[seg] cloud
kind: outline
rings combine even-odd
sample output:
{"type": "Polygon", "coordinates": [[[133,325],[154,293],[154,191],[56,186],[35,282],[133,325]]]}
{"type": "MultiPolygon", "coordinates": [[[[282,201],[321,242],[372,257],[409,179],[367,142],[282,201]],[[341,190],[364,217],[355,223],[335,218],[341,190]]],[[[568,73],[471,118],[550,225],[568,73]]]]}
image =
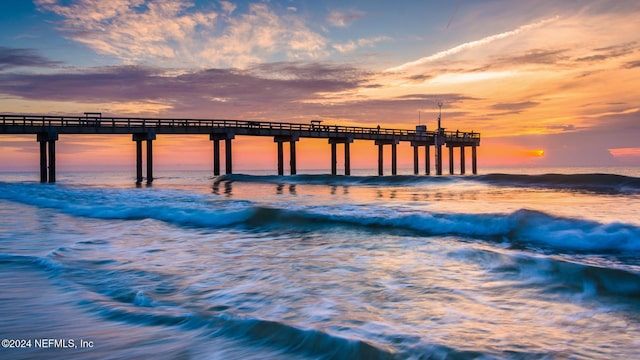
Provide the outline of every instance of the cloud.
{"type": "Polygon", "coordinates": [[[153,60],[170,61],[180,56],[188,59],[187,49],[180,49],[196,36],[196,29],[203,31],[211,31],[218,16],[215,12],[200,12],[188,13],[187,11],[192,5],[183,1],[160,0],[151,2],[140,0],[119,0],[101,1],[79,0],[67,6],[61,4],[57,1],[49,0],[45,1],[37,0],[37,4],[42,11],[51,11],[63,18],[59,28],[70,38],[86,45],[99,53],[113,55],[130,64],[153,60]]]}
{"type": "Polygon", "coordinates": [[[172,73],[156,68],[137,66],[126,66],[98,68],[51,74],[0,74],[0,93],[8,101],[59,103],[53,109],[71,108],[66,104],[75,104],[72,111],[82,112],[89,108],[120,116],[134,113],[138,116],[187,117],[196,118],[262,119],[276,121],[294,121],[306,122],[310,119],[317,118],[345,123],[376,124],[380,122],[391,124],[414,123],[417,117],[417,110],[422,109],[423,120],[428,119],[435,121],[437,99],[446,98],[449,105],[446,117],[447,121],[454,121],[455,117],[464,118],[467,114],[460,103],[476,100],[463,94],[451,93],[402,95],[383,99],[372,99],[364,98],[327,105],[323,100],[327,97],[367,87],[373,74],[358,68],[344,65],[296,62],[279,62],[264,64],[258,64],[243,70],[235,69],[209,69],[190,72],[172,73]],[[433,113],[428,113],[424,108],[433,109],[433,113]]]}
{"type": "Polygon", "coordinates": [[[326,80],[338,82],[348,82],[354,86],[364,81],[369,74],[369,72],[345,65],[328,64],[324,63],[282,62],[274,62],[276,63],[259,64],[248,69],[248,72],[260,78],[267,79],[297,80],[301,81],[308,80],[326,80]]]}
{"type": "Polygon", "coordinates": [[[334,44],[331,46],[339,52],[344,53],[351,52],[359,48],[366,47],[372,47],[378,43],[383,41],[387,41],[392,39],[386,36],[377,36],[379,37],[367,38],[362,38],[355,41],[350,41],[346,43],[338,44],[334,44]]]}
{"type": "Polygon", "coordinates": [[[364,17],[364,13],[358,11],[354,11],[347,13],[342,12],[338,11],[333,11],[327,16],[327,20],[333,27],[343,27],[341,28],[347,27],[351,25],[351,23],[364,17]]]}
{"type": "Polygon", "coordinates": [[[575,61],[580,62],[599,62],[605,60],[611,59],[628,55],[633,53],[638,49],[637,42],[633,41],[628,43],[618,44],[601,48],[597,48],[592,50],[593,55],[582,57],[575,59],[575,61]]]}
{"type": "Polygon", "coordinates": [[[230,14],[234,12],[236,9],[237,7],[238,6],[228,1],[220,1],[220,4],[222,8],[225,13],[230,14]]]}
{"type": "Polygon", "coordinates": [[[557,65],[567,61],[570,57],[566,53],[570,50],[566,49],[556,49],[552,50],[542,49],[533,49],[526,51],[521,55],[504,56],[497,59],[495,63],[502,66],[509,65],[507,66],[519,65],[540,64],[557,65]]]}
{"type": "Polygon", "coordinates": [[[519,34],[545,25],[560,18],[556,15],[555,17],[544,19],[531,24],[523,25],[514,30],[509,31],[489,36],[478,40],[465,43],[429,56],[388,69],[386,70],[389,72],[393,72],[406,70],[410,68],[417,67],[461,52],[467,50],[492,43],[492,42],[514,36],[519,34]]]}
{"type": "Polygon", "coordinates": [[[540,105],[540,103],[532,101],[525,101],[527,102],[507,103],[501,103],[495,104],[491,106],[491,109],[497,110],[501,110],[518,111],[518,112],[540,105]]]}
{"type": "Polygon", "coordinates": [[[224,66],[243,67],[256,63],[264,63],[268,59],[274,60],[279,55],[287,60],[316,59],[327,55],[327,40],[323,37],[307,28],[303,19],[292,14],[279,15],[274,12],[265,4],[250,4],[248,13],[240,15],[238,17],[226,19],[225,30],[205,43],[206,49],[200,52],[200,57],[207,59],[216,59],[215,64],[224,66]]]}
{"type": "Polygon", "coordinates": [[[640,164],[640,148],[612,148],[608,149],[611,155],[614,156],[618,160],[622,162],[627,162],[631,163],[636,162],[634,163],[640,164]]]}
{"type": "Polygon", "coordinates": [[[226,115],[238,118],[249,113],[264,111],[280,116],[286,112],[280,110],[297,106],[307,99],[315,97],[317,93],[338,92],[358,88],[366,78],[366,73],[351,67],[316,63],[308,64],[282,62],[270,64],[257,65],[247,70],[225,69],[210,69],[173,75],[156,68],[133,66],[110,67],[55,74],[0,74],[0,94],[6,97],[35,101],[39,100],[81,103],[133,103],[164,104],[164,111],[191,116],[195,114],[212,114],[216,110],[223,108],[226,115]]]}
{"type": "Polygon", "coordinates": [[[624,68],[630,69],[640,67],[640,60],[636,61],[627,62],[624,66],[626,67],[624,68]]]}
{"type": "Polygon", "coordinates": [[[86,45],[98,53],[116,56],[126,64],[161,64],[166,66],[197,67],[203,68],[224,66],[245,67],[250,64],[272,61],[279,57],[285,59],[313,59],[326,55],[327,40],[308,28],[302,18],[290,12],[278,14],[265,3],[249,4],[247,12],[238,13],[235,3],[220,1],[221,13],[196,8],[193,3],[183,0],[115,0],[105,1],[77,0],[68,5],[61,0],[35,0],[39,10],[55,13],[63,19],[58,24],[60,30],[70,38],[86,45]]]}
{"type": "Polygon", "coordinates": [[[548,129],[555,130],[569,131],[573,131],[577,129],[575,125],[571,124],[567,125],[553,125],[547,126],[548,129]]]}
{"type": "Polygon", "coordinates": [[[55,67],[61,63],[50,60],[38,54],[36,50],[32,49],[14,48],[4,47],[0,46],[0,71],[20,67],[39,67],[48,68],[55,67]]]}
{"type": "Polygon", "coordinates": [[[406,79],[410,81],[410,82],[421,83],[434,77],[431,75],[421,74],[417,74],[419,75],[415,75],[407,77],[406,79]]]}

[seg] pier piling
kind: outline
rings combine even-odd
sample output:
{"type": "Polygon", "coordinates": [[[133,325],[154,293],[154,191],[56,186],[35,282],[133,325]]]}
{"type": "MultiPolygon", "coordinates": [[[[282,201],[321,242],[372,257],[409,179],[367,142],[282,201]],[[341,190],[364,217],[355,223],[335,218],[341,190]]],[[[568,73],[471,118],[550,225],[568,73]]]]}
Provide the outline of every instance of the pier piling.
{"type": "Polygon", "coordinates": [[[139,184],[141,183],[143,179],[142,166],[142,140],[133,140],[136,141],[136,183],[139,184]]]}
{"type": "Polygon", "coordinates": [[[428,175],[430,174],[430,168],[431,164],[430,159],[430,143],[423,141],[412,141],[411,146],[413,147],[414,175],[418,175],[420,170],[419,163],[419,148],[423,146],[425,147],[425,174],[428,175]]]}
{"type": "Polygon", "coordinates": [[[225,141],[225,174],[232,174],[232,138],[226,138],[225,141]]]}
{"type": "Polygon", "coordinates": [[[418,164],[419,160],[419,147],[415,145],[412,144],[413,148],[413,152],[414,162],[413,161],[414,167],[414,175],[418,175],[419,173],[419,168],[418,164]]]}
{"type": "Polygon", "coordinates": [[[431,171],[430,156],[430,147],[427,143],[427,145],[425,145],[425,173],[426,175],[430,175],[431,171]]]}
{"type": "Polygon", "coordinates": [[[296,141],[291,141],[289,142],[290,148],[290,174],[293,175],[297,174],[296,157],[296,141]]]}
{"type": "Polygon", "coordinates": [[[465,159],[465,148],[464,146],[460,146],[460,171],[461,175],[465,175],[466,168],[465,159]]]}
{"type": "Polygon", "coordinates": [[[344,159],[345,175],[350,175],[351,171],[350,167],[351,162],[350,157],[350,145],[353,141],[353,137],[346,137],[342,138],[338,137],[339,138],[329,138],[329,143],[331,146],[331,175],[337,175],[337,144],[344,144],[344,159]]]}
{"type": "Polygon", "coordinates": [[[40,144],[40,180],[43,184],[47,182],[52,183],[56,183],[56,150],[55,143],[58,139],[58,134],[54,131],[50,131],[37,134],[37,140],[40,144]]]}
{"type": "Polygon", "coordinates": [[[477,175],[477,154],[476,145],[472,145],[472,171],[473,175],[477,175]]]}
{"type": "Polygon", "coordinates": [[[218,140],[212,140],[213,142],[213,149],[214,169],[214,176],[219,176],[220,174],[220,141],[218,140]]]}
{"type": "Polygon", "coordinates": [[[399,144],[399,139],[386,139],[384,140],[375,140],[375,143],[378,147],[378,175],[383,177],[384,173],[384,169],[383,153],[384,155],[383,146],[386,145],[391,145],[391,159],[392,175],[397,175],[397,144],[399,144]]]}
{"type": "Polygon", "coordinates": [[[273,141],[277,143],[277,149],[278,153],[277,157],[278,161],[278,175],[284,175],[284,143],[287,142],[289,143],[289,151],[290,174],[295,175],[297,171],[296,162],[296,148],[295,143],[299,140],[299,136],[296,134],[289,136],[275,136],[273,141]]]}
{"type": "Polygon", "coordinates": [[[209,133],[210,139],[213,143],[213,160],[214,176],[220,175],[220,141],[223,140],[225,141],[225,174],[232,174],[232,141],[235,137],[235,133],[228,131],[224,131],[227,129],[220,129],[224,132],[214,133],[209,133]]]}
{"type": "Polygon", "coordinates": [[[40,182],[45,184],[48,180],[47,171],[47,141],[38,139],[38,140],[40,144],[40,182]]]}
{"type": "Polygon", "coordinates": [[[454,149],[451,145],[449,148],[449,174],[452,175],[454,174],[454,149]]]}
{"type": "Polygon", "coordinates": [[[143,180],[143,175],[142,171],[143,163],[142,165],[143,159],[142,153],[143,151],[142,144],[143,140],[147,142],[146,146],[147,178],[147,184],[151,184],[153,180],[153,160],[152,141],[156,139],[155,131],[149,131],[142,133],[134,133],[132,136],[132,140],[136,142],[136,184],[141,184],[143,180]]]}

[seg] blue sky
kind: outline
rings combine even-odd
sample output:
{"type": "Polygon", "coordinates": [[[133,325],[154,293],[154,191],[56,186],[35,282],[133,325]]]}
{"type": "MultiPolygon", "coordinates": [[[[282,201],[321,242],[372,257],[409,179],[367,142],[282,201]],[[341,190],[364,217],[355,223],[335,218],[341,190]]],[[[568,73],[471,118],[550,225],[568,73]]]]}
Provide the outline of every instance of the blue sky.
{"type": "MultiPolygon", "coordinates": [[[[292,49],[291,43],[272,44],[275,48],[266,50],[258,38],[253,38],[253,62],[263,62],[319,59],[345,61],[367,61],[363,57],[381,54],[378,49],[382,49],[386,58],[370,62],[377,65],[385,61],[391,64],[410,56],[420,56],[430,47],[447,47],[447,39],[454,36],[455,29],[462,28],[456,23],[460,2],[441,4],[437,2],[383,2],[297,1],[241,2],[197,1],[101,2],[89,1],[61,2],[10,0],[0,4],[3,46],[39,49],[53,60],[61,61],[73,66],[98,66],[137,63],[166,66],[182,66],[181,59],[171,61],[160,56],[140,56],[135,49],[109,49],[103,45],[86,39],[97,35],[105,39],[119,39],[121,43],[113,47],[131,45],[126,42],[144,41],[144,45],[160,46],[160,42],[142,39],[116,37],[119,26],[150,26],[135,20],[149,20],[161,27],[179,17],[185,21],[198,21],[197,17],[204,17],[201,24],[190,24],[172,34],[165,32],[162,44],[171,46],[178,54],[187,58],[204,49],[196,47],[211,38],[219,38],[229,31],[252,31],[241,26],[250,23],[257,30],[273,31],[276,24],[287,26],[286,32],[275,34],[273,39],[292,40],[292,35],[311,46],[301,49],[292,49]],[[154,4],[159,7],[163,2],[173,6],[155,11],[149,8],[154,4]],[[126,7],[124,11],[114,10],[116,4],[142,4],[126,7]],[[188,40],[194,42],[193,48],[178,49],[188,40]],[[105,9],[113,10],[113,16],[106,15],[101,19],[96,18],[98,13],[109,14],[105,9]],[[424,41],[429,36],[429,47],[424,41]]],[[[215,58],[187,63],[188,67],[197,66],[226,67],[247,65],[237,54],[230,53],[222,59],[215,58]],[[234,59],[240,62],[231,65],[234,59]]],[[[132,36],[143,32],[130,28],[132,36]]],[[[240,34],[228,40],[239,40],[240,34]]]]}
{"type": "MultiPolygon", "coordinates": [[[[478,131],[483,134],[483,158],[493,165],[619,165],[640,164],[639,118],[640,42],[640,2],[633,0],[526,1],[522,0],[394,1],[297,1],[77,0],[6,0],[0,3],[0,113],[80,114],[85,111],[99,111],[112,116],[135,116],[227,118],[306,122],[315,117],[334,123],[413,128],[419,116],[434,123],[438,101],[444,101],[446,127],[478,131]]],[[[29,139],[13,139],[5,152],[17,158],[31,145],[29,139]]]]}

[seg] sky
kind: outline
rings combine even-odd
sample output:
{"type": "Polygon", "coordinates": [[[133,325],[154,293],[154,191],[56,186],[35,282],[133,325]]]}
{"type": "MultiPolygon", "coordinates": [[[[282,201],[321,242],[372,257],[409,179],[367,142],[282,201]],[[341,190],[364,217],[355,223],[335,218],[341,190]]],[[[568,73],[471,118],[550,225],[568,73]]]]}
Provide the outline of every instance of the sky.
{"type": "MultiPolygon", "coordinates": [[[[478,167],[623,166],[640,166],[640,0],[504,0],[410,1],[276,0],[234,1],[200,0],[3,0],[0,4],[0,114],[81,115],[85,111],[102,112],[104,116],[163,117],[238,119],[306,123],[315,118],[331,124],[413,129],[418,123],[435,130],[440,102],[442,106],[442,126],[448,130],[481,132],[478,167]]],[[[129,168],[134,162],[135,147],[130,137],[66,136],[60,136],[58,147],[58,170],[129,168]]],[[[211,142],[206,138],[158,136],[153,153],[159,168],[205,169],[212,167],[211,142]]],[[[0,170],[38,170],[38,148],[34,136],[0,135],[0,170]]],[[[238,138],[234,147],[234,169],[275,168],[276,157],[274,139],[238,138]]],[[[298,168],[329,168],[330,146],[324,141],[303,139],[298,145],[298,168]]],[[[352,167],[375,167],[377,153],[371,142],[353,144],[352,167]]],[[[410,146],[401,147],[399,165],[411,167],[410,146]]]]}

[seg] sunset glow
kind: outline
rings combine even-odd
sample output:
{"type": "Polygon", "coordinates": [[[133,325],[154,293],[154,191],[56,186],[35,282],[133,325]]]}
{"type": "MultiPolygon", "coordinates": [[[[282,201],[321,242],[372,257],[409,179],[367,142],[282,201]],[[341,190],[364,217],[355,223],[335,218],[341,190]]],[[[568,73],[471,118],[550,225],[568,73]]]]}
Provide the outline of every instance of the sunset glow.
{"type": "MultiPolygon", "coordinates": [[[[395,4],[375,2],[231,1],[168,0],[66,1],[58,0],[10,1],[0,4],[0,114],[81,114],[86,111],[102,112],[106,116],[164,117],[244,119],[308,123],[313,118],[332,124],[413,129],[419,122],[431,130],[437,128],[438,102],[443,102],[442,125],[448,130],[481,132],[480,166],[521,165],[533,166],[640,165],[640,108],[637,95],[640,82],[640,3],[634,0],[525,1],[459,2],[420,1],[395,4]]],[[[126,168],[132,163],[133,143],[128,139],[101,137],[88,141],[61,136],[59,168],[82,169],[87,163],[126,168]]],[[[195,137],[159,137],[156,156],[161,167],[208,169],[211,165],[211,141],[195,137]]],[[[37,169],[37,144],[34,137],[14,137],[0,136],[0,170],[37,169]]],[[[275,159],[273,139],[238,138],[234,147],[236,169],[261,168],[275,159]]],[[[304,140],[299,145],[301,168],[327,168],[329,148],[326,142],[304,140]]],[[[355,144],[354,165],[375,167],[375,148],[355,144]]],[[[412,163],[410,149],[401,149],[402,163],[412,163]]]]}

